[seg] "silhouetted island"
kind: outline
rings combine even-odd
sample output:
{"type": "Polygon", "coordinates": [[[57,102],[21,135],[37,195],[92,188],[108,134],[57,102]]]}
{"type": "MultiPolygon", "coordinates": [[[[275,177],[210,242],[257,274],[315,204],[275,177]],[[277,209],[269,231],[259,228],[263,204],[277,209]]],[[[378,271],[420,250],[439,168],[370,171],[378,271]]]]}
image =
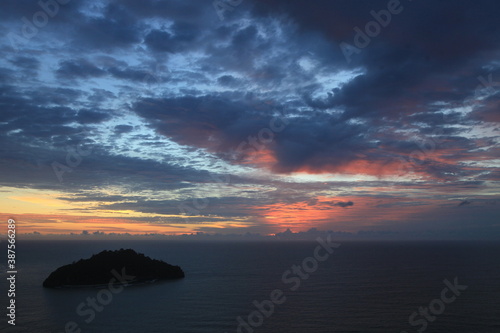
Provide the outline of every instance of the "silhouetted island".
{"type": "Polygon", "coordinates": [[[102,286],[111,284],[121,284],[123,285],[145,283],[153,282],[157,280],[184,278],[184,273],[179,266],[174,266],[159,260],[152,259],[131,249],[122,249],[114,251],[103,251],[94,255],[88,259],[81,259],[71,264],[62,266],[50,274],[47,279],[43,282],[43,286],[49,288],[102,286]]]}

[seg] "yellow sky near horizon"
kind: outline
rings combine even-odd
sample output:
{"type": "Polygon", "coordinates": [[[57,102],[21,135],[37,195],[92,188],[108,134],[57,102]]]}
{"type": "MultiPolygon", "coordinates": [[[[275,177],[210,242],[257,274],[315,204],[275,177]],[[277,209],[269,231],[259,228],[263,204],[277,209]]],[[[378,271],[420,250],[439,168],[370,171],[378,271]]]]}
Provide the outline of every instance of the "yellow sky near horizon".
{"type": "MultiPolygon", "coordinates": [[[[74,233],[78,234],[85,230],[93,232],[143,234],[154,233],[173,235],[197,232],[196,228],[200,227],[200,223],[194,223],[180,214],[173,215],[145,213],[129,210],[114,210],[94,209],[99,202],[75,202],[59,199],[68,195],[67,193],[50,190],[27,189],[7,187],[2,187],[0,191],[0,202],[4,212],[0,212],[0,219],[7,221],[10,217],[16,220],[18,233],[29,233],[38,232],[44,234],[63,234],[74,233]],[[185,219],[186,222],[169,222],[169,217],[173,220],[185,219]]],[[[237,228],[244,228],[248,226],[244,219],[237,217],[233,219],[221,218],[216,222],[202,222],[204,228],[222,229],[226,227],[237,228]]],[[[200,214],[199,218],[204,218],[200,214]]],[[[197,216],[189,216],[193,218],[197,216]]]]}

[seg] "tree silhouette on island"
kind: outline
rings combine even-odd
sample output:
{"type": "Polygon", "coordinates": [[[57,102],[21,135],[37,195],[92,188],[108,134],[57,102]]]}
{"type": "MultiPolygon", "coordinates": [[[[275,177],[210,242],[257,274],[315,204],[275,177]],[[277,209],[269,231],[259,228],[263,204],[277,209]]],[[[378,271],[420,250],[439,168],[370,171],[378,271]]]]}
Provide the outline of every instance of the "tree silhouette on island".
{"type": "Polygon", "coordinates": [[[62,266],[51,273],[43,283],[43,287],[52,288],[75,287],[98,287],[114,283],[129,285],[153,282],[159,280],[177,279],[184,278],[184,273],[179,266],[174,266],[162,261],[150,258],[131,249],[121,249],[113,251],[103,251],[94,255],[88,259],[81,259],[71,264],[62,266]]]}

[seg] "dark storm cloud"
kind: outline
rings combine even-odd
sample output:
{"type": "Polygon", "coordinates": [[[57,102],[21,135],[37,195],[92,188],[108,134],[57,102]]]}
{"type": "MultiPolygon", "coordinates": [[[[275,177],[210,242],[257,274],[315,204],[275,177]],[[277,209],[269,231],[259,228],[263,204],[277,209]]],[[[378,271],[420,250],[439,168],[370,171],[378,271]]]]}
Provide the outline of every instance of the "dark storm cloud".
{"type": "MultiPolygon", "coordinates": [[[[196,22],[203,16],[207,9],[212,9],[212,3],[205,5],[198,2],[190,2],[178,0],[168,1],[163,1],[147,0],[139,2],[132,0],[125,0],[117,2],[130,10],[130,12],[133,13],[139,17],[146,18],[169,18],[181,21],[196,22]]],[[[215,19],[216,19],[216,16],[211,16],[215,19]]]]}
{"type": "Polygon", "coordinates": [[[226,86],[233,87],[237,85],[239,81],[238,79],[231,75],[222,75],[224,76],[220,76],[217,80],[218,83],[224,86],[226,86]]]}
{"type": "Polygon", "coordinates": [[[147,35],[145,39],[145,43],[151,48],[156,51],[170,52],[174,53],[176,49],[176,46],[170,33],[158,30],[153,30],[147,35]]]}
{"type": "Polygon", "coordinates": [[[268,106],[268,110],[258,110],[252,107],[254,105],[241,101],[235,101],[217,96],[205,96],[199,97],[187,96],[177,98],[161,99],[144,99],[136,103],[132,108],[136,113],[151,122],[154,127],[161,133],[172,138],[180,143],[204,147],[216,146],[216,150],[221,149],[227,151],[235,147],[249,135],[258,133],[259,129],[267,125],[271,117],[264,113],[272,111],[268,106]],[[208,140],[212,136],[215,142],[208,140]]]}
{"type": "MultiPolygon", "coordinates": [[[[478,106],[471,115],[472,120],[480,120],[493,123],[500,123],[500,111],[499,113],[500,105],[500,83],[498,83],[498,87],[490,87],[494,93],[487,97],[483,100],[483,104],[478,106]]],[[[498,75],[499,79],[500,81],[500,75],[498,75]]]]}
{"type": "Polygon", "coordinates": [[[100,193],[94,193],[90,194],[77,195],[60,197],[58,199],[67,201],[80,202],[94,202],[92,201],[101,202],[112,202],[131,201],[135,201],[142,198],[141,197],[128,195],[127,196],[119,195],[107,195],[100,193]]]}
{"type": "Polygon", "coordinates": [[[105,71],[99,68],[92,63],[86,60],[83,59],[62,61],[58,70],[57,71],[57,75],[61,78],[71,79],[78,78],[82,78],[99,77],[105,75],[106,73],[105,71]]]}
{"type": "Polygon", "coordinates": [[[10,69],[6,68],[0,67],[0,79],[5,82],[6,82],[14,76],[14,71],[10,69]]]}
{"type": "MultiPolygon", "coordinates": [[[[441,108],[433,108],[433,103],[445,101],[458,107],[473,94],[478,82],[474,73],[494,58],[487,58],[483,52],[495,47],[497,24],[492,13],[499,10],[493,2],[486,2],[471,9],[461,2],[450,15],[448,6],[441,4],[409,4],[399,17],[394,16],[390,25],[359,54],[355,63],[350,65],[343,59],[336,64],[340,68],[349,68],[355,65],[363,68],[363,72],[352,80],[323,97],[311,97],[320,84],[304,90],[302,96],[304,104],[318,112],[319,117],[304,117],[292,122],[284,132],[277,135],[273,144],[269,146],[277,160],[274,171],[289,172],[305,168],[318,171],[324,168],[335,168],[356,160],[361,156],[368,160],[390,163],[403,154],[410,154],[415,148],[414,142],[406,141],[410,149],[375,152],[371,134],[384,123],[406,129],[418,127],[422,135],[428,135],[440,127],[442,135],[457,135],[467,130],[452,126],[457,124],[464,125],[470,120],[464,117],[444,115],[441,108]],[[476,38],[473,33],[479,30],[475,21],[483,17],[486,33],[476,38]],[[457,47],[453,37],[462,33],[468,48],[457,47]],[[424,29],[434,31],[432,35],[414,29],[423,17],[426,21],[424,29]],[[336,107],[340,112],[341,117],[325,116],[322,112],[336,107]],[[364,118],[366,123],[354,125],[350,120],[359,117],[364,118]],[[470,71],[470,76],[457,75],[461,71],[470,71]],[[461,24],[457,34],[456,24],[461,24]],[[433,15],[427,15],[432,8],[433,15]],[[465,19],[468,14],[472,19],[465,19]]],[[[156,128],[178,142],[204,147],[210,144],[207,140],[213,134],[221,150],[237,145],[249,135],[256,134],[269,121],[252,122],[253,112],[238,106],[239,101],[229,97],[203,112],[194,97],[184,96],[175,100],[152,102],[155,106],[138,103],[134,108],[137,113],[154,122],[156,128]],[[238,111],[232,114],[225,111],[229,106],[238,111]],[[240,129],[236,134],[230,131],[234,128],[240,129]]],[[[371,19],[370,10],[384,9],[387,2],[323,2],[317,5],[308,5],[279,1],[255,2],[254,16],[265,21],[269,15],[284,14],[299,23],[299,29],[304,35],[296,34],[294,38],[303,38],[312,31],[320,32],[337,47],[337,53],[342,53],[339,44],[344,41],[352,43],[355,34],[353,26],[362,26],[371,19]]],[[[270,54],[273,48],[258,30],[255,23],[242,28],[219,27],[213,35],[227,42],[226,46],[206,48],[211,57],[206,66],[222,65],[226,67],[252,71],[253,81],[278,86],[286,76],[286,72],[278,60],[267,66],[257,65],[255,55],[270,54]]],[[[148,45],[157,51],[177,52],[174,29],[170,32],[151,31],[148,45]]],[[[236,88],[239,84],[232,75],[218,76],[217,82],[223,86],[236,88]]],[[[446,167],[429,163],[418,166],[423,170],[427,166],[433,175],[450,174],[457,170],[436,171],[446,167]]],[[[324,55],[316,50],[315,56],[322,60],[324,55]]],[[[290,47],[290,57],[297,51],[290,47]]],[[[382,140],[379,145],[391,144],[382,140]]],[[[403,145],[405,139],[397,138],[403,145]]]]}
{"type": "Polygon", "coordinates": [[[340,121],[334,117],[328,116],[316,116],[313,121],[301,117],[293,120],[282,133],[276,139],[277,144],[275,151],[278,162],[276,166],[277,171],[287,172],[296,171],[302,167],[307,166],[319,170],[329,166],[340,166],[356,159],[356,154],[368,153],[374,146],[365,142],[365,135],[368,133],[369,129],[362,125],[350,125],[340,121]],[[307,121],[307,126],[301,125],[307,121]]]}
{"type": "Polygon", "coordinates": [[[145,68],[140,68],[127,65],[124,61],[119,61],[111,57],[95,57],[92,61],[85,59],[74,59],[61,61],[56,72],[58,78],[71,80],[78,79],[86,79],[97,78],[106,76],[122,80],[133,81],[131,82],[146,84],[156,83],[156,84],[166,82],[166,78],[162,75],[156,74],[145,68]]]}
{"type": "MultiPolygon", "coordinates": [[[[40,11],[44,11],[40,3],[45,3],[45,1],[17,0],[16,1],[10,1],[2,3],[2,11],[0,11],[0,18],[6,21],[12,21],[20,25],[21,27],[22,23],[21,19],[25,16],[28,20],[32,20],[34,14],[40,11]]],[[[79,11],[83,2],[85,1],[79,0],[73,0],[64,2],[68,2],[67,3],[58,7],[55,15],[51,15],[51,21],[58,22],[78,22],[82,17],[79,11]],[[63,15],[58,15],[59,13],[63,13],[63,15]]]]}
{"type": "Polygon", "coordinates": [[[127,125],[118,125],[114,127],[114,133],[117,134],[128,133],[132,131],[133,130],[133,126],[127,125]]]}
{"type": "MultiPolygon", "coordinates": [[[[2,174],[1,185],[15,187],[27,187],[39,189],[56,189],[64,192],[77,193],[81,190],[92,191],[103,186],[117,186],[124,191],[123,195],[130,192],[176,190],[192,186],[188,182],[204,182],[208,177],[208,173],[169,164],[110,154],[107,150],[87,138],[84,133],[77,134],[71,132],[66,135],[59,148],[51,149],[45,147],[29,146],[19,143],[8,137],[2,141],[3,145],[0,173],[2,174]],[[79,157],[74,154],[79,151],[83,154],[79,155],[80,163],[70,165],[67,156],[71,156],[69,161],[75,161],[79,157]],[[56,170],[60,173],[61,177],[57,177],[56,170]],[[60,165],[55,170],[54,163],[60,165]]],[[[87,197],[92,194],[82,194],[70,200],[76,201],[81,198],[85,201],[92,201],[87,197]]],[[[98,198],[102,193],[91,197],[98,198]]]]}
{"type": "MultiPolygon", "coordinates": [[[[208,148],[218,152],[229,153],[235,150],[250,137],[257,137],[262,128],[268,128],[276,113],[274,107],[283,109],[283,107],[266,105],[256,108],[254,104],[241,100],[236,101],[220,96],[209,96],[199,97],[187,96],[173,99],[145,99],[133,106],[134,111],[149,121],[161,133],[181,143],[208,148]]],[[[366,143],[366,136],[370,130],[362,125],[347,124],[332,116],[320,114],[313,118],[299,117],[287,121],[287,127],[281,132],[277,133],[272,143],[266,146],[278,159],[275,169],[282,172],[291,172],[310,165],[318,170],[326,166],[341,166],[353,160],[361,153],[378,158],[370,151],[376,146],[366,143]]],[[[252,152],[253,148],[245,148],[239,153],[252,152]]],[[[283,118],[275,124],[282,126],[283,118]]]]}
{"type": "MultiPolygon", "coordinates": [[[[354,206],[354,202],[350,201],[321,201],[321,202],[317,199],[312,199],[307,202],[308,206],[319,206],[338,207],[345,208],[349,207],[354,206]]],[[[315,207],[319,209],[321,208],[317,207],[315,207]]]]}
{"type": "MultiPolygon", "coordinates": [[[[477,141],[458,136],[452,136],[453,130],[442,130],[441,135],[416,141],[387,136],[379,137],[377,128],[368,123],[358,124],[347,122],[335,116],[318,113],[313,118],[301,116],[288,119],[285,129],[275,134],[272,143],[263,146],[278,159],[273,167],[274,171],[287,173],[305,169],[318,172],[325,170],[334,171],[360,159],[379,165],[382,174],[384,165],[418,153],[412,159],[413,169],[441,179],[457,178],[476,173],[456,165],[456,161],[469,158],[467,151],[477,147],[477,141]],[[439,153],[448,163],[432,160],[430,153],[439,153]]],[[[268,128],[272,118],[272,108],[256,109],[242,101],[236,102],[226,98],[213,96],[195,97],[194,96],[169,99],[145,99],[134,105],[135,112],[145,118],[161,133],[180,143],[208,148],[230,158],[234,150],[251,137],[257,137],[260,130],[268,128]]],[[[431,124],[435,118],[444,118],[442,114],[424,114],[413,117],[419,121],[431,124]]],[[[238,150],[242,155],[260,148],[260,147],[238,150]]],[[[434,125],[431,135],[437,130],[434,125]]],[[[459,133],[464,130],[454,130],[459,133]]]]}
{"type": "Polygon", "coordinates": [[[76,33],[73,42],[73,47],[77,49],[84,47],[88,49],[104,50],[116,48],[126,48],[141,41],[137,19],[132,11],[118,2],[112,2],[103,9],[103,17],[94,17],[84,16],[81,20],[76,22],[75,31],[76,33]]]}
{"type": "Polygon", "coordinates": [[[500,181],[500,170],[499,172],[497,167],[496,170],[492,168],[492,170],[477,177],[477,178],[481,180],[492,181],[500,181]]]}
{"type": "Polygon", "coordinates": [[[457,112],[450,113],[445,115],[444,113],[440,112],[422,112],[416,113],[408,116],[408,121],[413,124],[417,123],[422,123],[427,126],[440,126],[444,125],[464,123],[466,120],[461,113],[457,112]]]}
{"type": "Polygon", "coordinates": [[[11,64],[12,63],[18,67],[26,70],[30,70],[34,71],[38,69],[40,65],[40,61],[36,58],[32,57],[21,56],[17,56],[11,60],[11,64]]]}
{"type": "Polygon", "coordinates": [[[48,88],[43,88],[39,91],[27,91],[25,92],[29,99],[24,96],[23,91],[16,91],[13,87],[5,86],[0,88],[3,92],[0,96],[0,105],[2,109],[0,116],[1,121],[0,130],[5,133],[9,131],[20,131],[17,135],[21,136],[28,142],[36,138],[54,139],[58,135],[71,135],[81,131],[81,126],[88,124],[95,124],[110,119],[112,113],[99,110],[77,109],[67,105],[76,101],[74,100],[82,95],[78,90],[63,88],[52,89],[48,88]]]}
{"type": "MultiPolygon", "coordinates": [[[[474,71],[479,72],[483,64],[495,60],[492,56],[497,49],[500,41],[498,18],[500,7],[496,1],[484,1],[474,2],[464,1],[451,2],[402,2],[403,10],[400,14],[392,16],[392,21],[357,54],[353,54],[354,64],[365,68],[365,73],[336,91],[322,103],[309,99],[309,104],[314,107],[344,107],[346,117],[365,117],[394,116],[400,113],[412,113],[418,110],[424,110],[427,103],[438,100],[453,98],[459,100],[467,96],[464,90],[461,95],[451,95],[451,90],[458,87],[443,84],[439,94],[434,94],[433,99],[424,99],[420,97],[429,92],[425,90],[427,85],[432,90],[432,82],[441,83],[443,76],[453,81],[455,76],[464,76],[459,72],[468,71],[470,76],[469,85],[469,93],[476,86],[474,71]]],[[[256,1],[255,11],[260,15],[272,15],[278,13],[287,15],[297,22],[302,30],[313,30],[321,33],[338,46],[342,41],[352,44],[356,33],[353,28],[358,26],[363,30],[366,23],[375,19],[369,14],[371,10],[379,11],[387,8],[387,1],[321,1],[309,6],[299,2],[290,3],[285,1],[256,1]]],[[[345,60],[345,67],[349,66],[345,60]]],[[[340,45],[337,50],[341,52],[340,45]]]]}
{"type": "Polygon", "coordinates": [[[170,29],[171,33],[159,30],[152,30],[145,38],[146,45],[155,51],[174,53],[180,52],[187,48],[187,47],[192,48],[192,47],[200,33],[199,27],[188,23],[180,22],[174,23],[170,29]]]}
{"type": "Polygon", "coordinates": [[[459,207],[467,205],[470,205],[471,203],[470,201],[466,200],[463,201],[458,204],[459,207]]]}
{"type": "Polygon", "coordinates": [[[107,120],[111,118],[110,114],[106,112],[102,112],[93,110],[82,109],[78,111],[78,112],[76,121],[81,124],[91,124],[100,123],[107,120]]]}
{"type": "Polygon", "coordinates": [[[67,106],[78,101],[82,97],[86,94],[80,90],[71,88],[63,87],[39,87],[41,88],[30,90],[26,90],[23,94],[28,96],[32,103],[40,105],[65,105],[67,106]]]}
{"type": "MultiPolygon", "coordinates": [[[[200,98],[192,97],[186,97],[158,100],[146,99],[135,105],[134,110],[153,124],[159,132],[181,143],[209,148],[217,152],[228,153],[235,150],[250,137],[257,137],[262,128],[268,128],[273,118],[272,108],[258,110],[243,101],[236,102],[218,97],[205,96],[200,98]]],[[[267,148],[273,151],[278,160],[275,170],[283,172],[291,172],[306,166],[312,166],[318,170],[327,166],[336,166],[343,165],[355,159],[358,154],[362,153],[376,155],[369,152],[375,147],[365,143],[365,136],[369,129],[360,125],[350,125],[339,121],[335,117],[322,115],[313,119],[301,117],[289,121],[287,126],[267,148]]],[[[260,148],[248,148],[238,151],[244,153],[260,148]]]]}
{"type": "Polygon", "coordinates": [[[349,202],[337,202],[331,205],[336,206],[338,206],[343,208],[351,206],[352,206],[355,204],[351,201],[347,201],[349,202]]]}
{"type": "Polygon", "coordinates": [[[128,68],[124,69],[121,69],[117,67],[112,67],[107,69],[108,73],[115,77],[115,78],[128,80],[142,82],[146,81],[148,77],[148,72],[141,70],[137,70],[128,68]]]}

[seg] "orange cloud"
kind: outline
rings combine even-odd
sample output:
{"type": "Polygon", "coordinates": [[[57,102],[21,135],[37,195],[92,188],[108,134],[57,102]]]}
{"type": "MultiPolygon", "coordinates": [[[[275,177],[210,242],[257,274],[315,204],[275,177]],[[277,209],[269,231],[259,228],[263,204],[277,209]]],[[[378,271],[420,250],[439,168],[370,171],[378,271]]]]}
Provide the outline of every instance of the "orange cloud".
{"type": "Polygon", "coordinates": [[[382,223],[404,223],[412,219],[416,215],[432,209],[436,203],[427,199],[418,201],[400,197],[388,198],[364,197],[327,197],[319,196],[311,200],[292,203],[277,203],[258,207],[264,222],[275,232],[280,232],[287,228],[297,231],[305,231],[313,227],[326,230],[347,231],[354,232],[364,227],[380,225],[382,223]],[[345,203],[350,201],[354,202],[352,206],[343,207],[337,203],[345,203]]]}
{"type": "Polygon", "coordinates": [[[340,165],[329,165],[318,167],[312,165],[308,165],[301,168],[297,171],[313,174],[322,173],[355,174],[358,174],[374,176],[386,176],[397,175],[401,173],[401,162],[390,162],[372,161],[359,159],[340,165]]]}

